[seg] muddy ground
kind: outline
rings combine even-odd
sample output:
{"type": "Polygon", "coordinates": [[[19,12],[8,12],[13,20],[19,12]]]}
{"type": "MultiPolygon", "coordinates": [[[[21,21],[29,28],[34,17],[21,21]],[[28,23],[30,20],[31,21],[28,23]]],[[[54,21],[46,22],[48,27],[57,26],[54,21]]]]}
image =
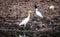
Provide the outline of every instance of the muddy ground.
{"type": "Polygon", "coordinates": [[[55,36],[57,35],[53,33],[58,32],[60,31],[59,27],[60,29],[60,0],[0,0],[0,37],[8,37],[9,36],[10,37],[17,37],[16,34],[18,32],[7,32],[1,29],[12,29],[13,31],[13,29],[17,30],[18,29],[19,31],[20,27],[19,24],[23,19],[27,17],[27,10],[30,9],[32,11],[31,16],[31,21],[26,25],[32,26],[36,29],[37,28],[38,29],[36,33],[36,36],[34,36],[31,37],[36,37],[37,36],[40,37],[58,37],[60,35],[60,33],[56,33],[59,34],[59,35],[55,36]],[[35,15],[35,6],[37,6],[37,7],[44,17],[44,18],[41,19],[35,15]],[[52,4],[54,7],[54,9],[49,9],[49,8],[52,4]],[[41,32],[41,33],[40,34],[40,32],[41,32]],[[13,35],[14,35],[15,36],[13,36],[13,35]],[[7,36],[6,36],[6,35],[7,35],[7,36]]]}

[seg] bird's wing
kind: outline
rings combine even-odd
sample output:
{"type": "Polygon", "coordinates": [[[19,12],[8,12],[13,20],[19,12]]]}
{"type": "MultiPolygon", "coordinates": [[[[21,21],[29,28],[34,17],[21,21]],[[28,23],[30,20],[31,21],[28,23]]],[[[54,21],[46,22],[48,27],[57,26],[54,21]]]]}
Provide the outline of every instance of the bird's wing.
{"type": "Polygon", "coordinates": [[[36,14],[41,17],[43,17],[41,13],[42,12],[36,11],[36,14]]]}
{"type": "Polygon", "coordinates": [[[29,20],[30,19],[26,18],[18,25],[21,25],[26,24],[29,20]]]}

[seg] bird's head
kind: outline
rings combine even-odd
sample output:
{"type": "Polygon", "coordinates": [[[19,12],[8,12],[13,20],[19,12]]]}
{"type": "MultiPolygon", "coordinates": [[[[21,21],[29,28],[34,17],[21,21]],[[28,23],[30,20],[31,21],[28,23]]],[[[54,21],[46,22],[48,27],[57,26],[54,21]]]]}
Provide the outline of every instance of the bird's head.
{"type": "Polygon", "coordinates": [[[29,9],[28,10],[28,15],[30,18],[30,14],[33,12],[29,9]]]}

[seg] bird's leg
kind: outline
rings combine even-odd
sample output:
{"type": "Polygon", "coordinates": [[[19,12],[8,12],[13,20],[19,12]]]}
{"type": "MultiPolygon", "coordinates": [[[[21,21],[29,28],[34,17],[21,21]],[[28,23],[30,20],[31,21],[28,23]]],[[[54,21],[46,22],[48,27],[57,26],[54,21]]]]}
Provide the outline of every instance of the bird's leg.
{"type": "MultiPolygon", "coordinates": [[[[24,31],[26,26],[27,25],[24,25],[24,31]]],[[[24,33],[24,37],[26,37],[25,32],[24,33]]]]}
{"type": "Polygon", "coordinates": [[[24,31],[26,26],[27,25],[24,25],[24,31]]]}

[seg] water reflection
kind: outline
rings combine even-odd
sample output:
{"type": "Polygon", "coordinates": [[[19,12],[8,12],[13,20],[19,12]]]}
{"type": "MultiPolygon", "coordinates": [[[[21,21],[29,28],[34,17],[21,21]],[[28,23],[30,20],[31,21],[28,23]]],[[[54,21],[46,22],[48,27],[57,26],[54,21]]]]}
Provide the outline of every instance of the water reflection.
{"type": "Polygon", "coordinates": [[[27,33],[29,34],[23,33],[25,34],[19,34],[19,37],[32,37],[34,35],[27,33]]]}
{"type": "Polygon", "coordinates": [[[24,34],[25,35],[19,35],[19,37],[30,37],[28,36],[24,34]]]}
{"type": "Polygon", "coordinates": [[[19,35],[19,37],[26,37],[26,35],[19,35]]]}

